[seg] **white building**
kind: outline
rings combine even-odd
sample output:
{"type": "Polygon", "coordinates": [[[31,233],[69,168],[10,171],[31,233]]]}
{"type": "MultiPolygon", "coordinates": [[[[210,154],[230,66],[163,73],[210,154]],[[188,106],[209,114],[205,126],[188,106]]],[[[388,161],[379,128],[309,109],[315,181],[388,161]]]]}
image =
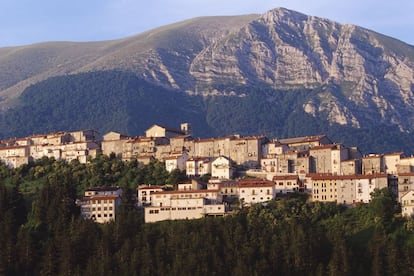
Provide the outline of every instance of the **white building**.
{"type": "Polygon", "coordinates": [[[257,203],[269,201],[276,197],[275,184],[271,181],[259,179],[243,179],[238,181],[239,191],[239,198],[242,205],[247,206],[257,203]]]}
{"type": "Polygon", "coordinates": [[[191,157],[193,158],[189,158],[186,162],[186,173],[188,177],[201,176],[207,174],[211,174],[212,168],[212,159],[208,157],[191,157]]]}
{"type": "Polygon", "coordinates": [[[299,176],[295,174],[291,174],[289,175],[277,175],[273,177],[273,181],[275,186],[275,190],[276,194],[287,194],[297,192],[299,192],[301,188],[301,183],[299,179],[299,176]]]}
{"type": "Polygon", "coordinates": [[[402,213],[402,215],[408,217],[412,217],[414,214],[414,191],[412,190],[408,192],[401,197],[402,213]]]}
{"type": "Polygon", "coordinates": [[[388,179],[386,174],[372,174],[374,175],[369,175],[361,176],[356,179],[356,202],[367,203],[371,202],[371,193],[376,189],[380,189],[388,187],[388,179]]]}
{"type": "Polygon", "coordinates": [[[183,171],[186,169],[186,162],[188,158],[188,154],[186,153],[183,153],[165,158],[165,166],[167,171],[170,172],[176,169],[183,171]]]}
{"type": "Polygon", "coordinates": [[[155,222],[165,220],[190,219],[196,219],[208,216],[223,216],[226,212],[226,206],[222,202],[222,197],[218,190],[188,190],[184,191],[174,191],[154,192],[152,195],[152,205],[145,207],[145,222],[155,222]]]}
{"type": "Polygon", "coordinates": [[[85,190],[85,195],[82,199],[77,201],[77,203],[81,208],[81,214],[83,218],[93,220],[99,223],[104,223],[109,222],[115,220],[117,208],[121,202],[121,198],[122,192],[121,188],[117,187],[96,187],[85,190]]]}
{"type": "Polygon", "coordinates": [[[156,192],[160,192],[163,191],[162,186],[154,185],[141,185],[137,187],[137,201],[138,206],[140,206],[151,205],[152,199],[152,194],[156,192]]]}
{"type": "Polygon", "coordinates": [[[231,161],[228,157],[221,156],[217,158],[212,162],[212,172],[211,174],[212,178],[226,179],[230,179],[233,175],[233,169],[231,161]]]}

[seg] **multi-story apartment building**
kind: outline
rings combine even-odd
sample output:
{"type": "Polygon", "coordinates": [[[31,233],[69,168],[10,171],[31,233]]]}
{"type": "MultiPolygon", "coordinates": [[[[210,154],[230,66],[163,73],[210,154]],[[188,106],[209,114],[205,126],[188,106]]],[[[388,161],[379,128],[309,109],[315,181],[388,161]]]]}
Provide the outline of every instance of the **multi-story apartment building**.
{"type": "Polygon", "coordinates": [[[330,144],[332,144],[332,141],[325,135],[318,135],[314,136],[296,137],[291,138],[281,139],[277,140],[282,144],[286,145],[292,150],[297,150],[301,151],[303,150],[307,150],[313,147],[318,146],[330,144]]]}
{"type": "Polygon", "coordinates": [[[322,174],[311,174],[310,177],[312,185],[312,194],[311,199],[314,201],[336,202],[342,204],[369,203],[371,200],[371,193],[376,189],[381,189],[389,186],[389,180],[386,174],[356,175],[344,175],[322,174]]]}
{"type": "Polygon", "coordinates": [[[274,182],[262,179],[242,179],[237,182],[239,189],[239,198],[242,206],[249,206],[253,204],[269,201],[276,197],[276,192],[274,182]]]}
{"type": "Polygon", "coordinates": [[[303,191],[303,188],[300,180],[298,175],[296,174],[291,174],[289,175],[277,175],[273,177],[273,180],[276,194],[286,194],[303,191]]]}
{"type": "Polygon", "coordinates": [[[103,140],[101,141],[102,153],[108,156],[112,153],[114,153],[117,158],[124,159],[125,155],[124,157],[127,142],[133,138],[129,136],[118,132],[111,131],[103,135],[103,140]]]}
{"type": "Polygon", "coordinates": [[[176,169],[183,171],[186,169],[186,162],[188,159],[189,158],[187,153],[186,152],[182,152],[180,153],[173,154],[163,160],[165,161],[165,164],[166,170],[169,172],[171,172],[176,169]]]}
{"type": "Polygon", "coordinates": [[[385,166],[383,156],[383,154],[369,154],[371,155],[364,156],[362,159],[362,173],[366,175],[367,174],[371,174],[384,173],[385,171],[385,166]]]}
{"type": "Polygon", "coordinates": [[[226,214],[227,209],[226,205],[222,202],[222,197],[219,190],[177,190],[173,191],[156,192],[152,193],[152,205],[144,208],[145,218],[145,222],[155,222],[165,220],[190,219],[196,219],[208,216],[222,216],[226,214]]]}
{"type": "Polygon", "coordinates": [[[403,153],[401,152],[398,152],[394,153],[383,154],[384,163],[384,167],[385,173],[390,174],[396,175],[398,173],[397,168],[400,163],[402,156],[403,158],[403,153]]]}
{"type": "Polygon", "coordinates": [[[344,147],[340,144],[327,144],[329,145],[324,145],[312,147],[309,151],[309,153],[313,158],[315,165],[315,173],[325,173],[342,174],[341,166],[341,162],[348,159],[348,149],[344,147]]]}
{"type": "Polygon", "coordinates": [[[85,196],[81,199],[76,202],[81,208],[81,214],[83,218],[93,220],[99,223],[104,223],[112,221],[110,220],[115,220],[116,216],[117,209],[121,201],[122,189],[118,187],[97,187],[93,188],[90,188],[85,191],[85,196]]]}
{"type": "Polygon", "coordinates": [[[402,196],[403,196],[410,191],[414,191],[414,173],[408,172],[410,173],[402,173],[398,174],[398,199],[401,203],[401,200],[402,196]]]}
{"type": "Polygon", "coordinates": [[[207,174],[211,174],[212,168],[212,164],[213,158],[205,157],[190,157],[186,162],[186,172],[187,176],[191,177],[195,177],[202,176],[207,174]]]}
{"type": "Polygon", "coordinates": [[[83,131],[65,132],[59,132],[42,135],[35,135],[17,139],[11,139],[0,142],[0,159],[4,161],[9,167],[17,167],[19,166],[43,157],[55,158],[57,160],[62,160],[70,161],[76,159],[82,163],[86,163],[89,157],[94,158],[100,150],[100,145],[94,140],[96,136],[96,132],[92,130],[81,130],[83,131]]]}
{"type": "Polygon", "coordinates": [[[401,203],[402,215],[406,217],[413,217],[414,215],[414,190],[411,190],[403,195],[401,198],[401,203]]]}
{"type": "Polygon", "coordinates": [[[180,126],[184,129],[179,130],[172,128],[155,124],[145,131],[146,135],[146,137],[164,137],[169,138],[177,136],[186,135],[188,130],[189,130],[189,124],[183,124],[180,126]]]}
{"type": "Polygon", "coordinates": [[[224,156],[221,156],[217,158],[212,162],[212,170],[211,174],[212,178],[225,179],[230,179],[233,177],[234,169],[232,162],[230,159],[224,156]]]}
{"type": "Polygon", "coordinates": [[[153,193],[157,192],[161,192],[163,191],[162,186],[156,185],[139,185],[137,188],[137,205],[140,206],[144,206],[151,205],[153,193]]]}

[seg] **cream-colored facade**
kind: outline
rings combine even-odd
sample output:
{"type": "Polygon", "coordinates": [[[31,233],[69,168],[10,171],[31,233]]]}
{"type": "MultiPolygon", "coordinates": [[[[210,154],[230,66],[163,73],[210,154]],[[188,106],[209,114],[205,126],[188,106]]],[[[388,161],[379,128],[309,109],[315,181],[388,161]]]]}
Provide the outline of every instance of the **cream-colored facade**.
{"type": "Polygon", "coordinates": [[[186,162],[186,172],[187,176],[191,177],[200,176],[207,174],[211,174],[212,166],[212,158],[204,157],[191,157],[193,158],[189,158],[186,162]]]}
{"type": "Polygon", "coordinates": [[[388,176],[385,174],[359,175],[344,175],[322,174],[312,174],[310,177],[312,185],[312,200],[317,201],[336,202],[340,204],[370,203],[371,199],[371,194],[376,189],[380,189],[388,187],[388,176]]]}
{"type": "Polygon", "coordinates": [[[81,209],[81,214],[84,219],[90,219],[98,223],[106,223],[116,219],[116,215],[117,209],[121,201],[122,190],[118,187],[96,187],[85,190],[85,197],[77,201],[77,203],[81,209]]]}
{"type": "Polygon", "coordinates": [[[341,162],[341,174],[344,175],[353,175],[360,174],[362,173],[361,168],[361,160],[359,159],[349,159],[351,160],[346,160],[341,162]]]}
{"type": "Polygon", "coordinates": [[[414,215],[414,193],[413,189],[402,196],[401,201],[401,207],[402,215],[406,217],[413,217],[414,215]]]}
{"type": "Polygon", "coordinates": [[[398,176],[398,198],[399,202],[401,202],[401,198],[408,192],[414,190],[414,173],[400,173],[398,176]]]}
{"type": "Polygon", "coordinates": [[[82,163],[86,163],[89,157],[94,158],[100,150],[100,145],[94,140],[86,140],[90,138],[95,138],[96,132],[92,130],[81,130],[83,131],[67,132],[60,132],[41,135],[37,135],[16,139],[12,139],[1,141],[0,146],[0,159],[10,167],[18,167],[29,162],[45,157],[53,158],[57,160],[62,160],[70,161],[76,159],[82,163]]]}
{"type": "Polygon", "coordinates": [[[155,222],[165,220],[196,219],[208,216],[223,216],[226,212],[226,206],[222,202],[222,197],[219,190],[183,190],[181,191],[174,191],[154,192],[152,195],[152,205],[144,208],[145,222],[155,222]]]}
{"type": "Polygon", "coordinates": [[[277,140],[282,144],[286,145],[292,150],[307,150],[310,148],[318,146],[330,144],[332,143],[330,139],[325,135],[317,135],[315,136],[296,137],[292,138],[281,139],[277,140]]]}
{"type": "Polygon", "coordinates": [[[170,138],[176,136],[186,135],[186,132],[181,130],[174,129],[169,127],[162,126],[157,124],[156,124],[147,129],[146,132],[146,137],[165,137],[170,138]]]}
{"type": "Polygon", "coordinates": [[[165,166],[167,171],[170,172],[171,172],[176,169],[183,171],[186,169],[186,162],[188,159],[188,155],[185,151],[184,153],[175,156],[171,156],[167,158],[165,158],[165,166]]]}
{"type": "Polygon", "coordinates": [[[260,203],[272,200],[276,197],[275,184],[271,181],[260,179],[242,179],[238,181],[239,191],[239,199],[243,207],[244,206],[249,206],[253,204],[260,203]]]}
{"type": "Polygon", "coordinates": [[[163,191],[162,186],[154,185],[139,185],[137,188],[137,202],[138,206],[142,206],[151,205],[153,193],[157,192],[161,192],[163,191]]]}
{"type": "Polygon", "coordinates": [[[273,177],[273,180],[276,194],[287,194],[301,191],[301,183],[298,175],[296,174],[292,174],[288,175],[277,175],[273,177]]]}
{"type": "Polygon", "coordinates": [[[315,173],[323,173],[342,174],[341,166],[341,162],[348,159],[348,150],[340,144],[330,144],[328,145],[317,146],[310,149],[310,154],[313,158],[315,162],[315,173]]]}
{"type": "Polygon", "coordinates": [[[385,168],[383,156],[382,154],[371,154],[362,158],[362,173],[366,175],[369,174],[385,173],[385,168]]]}
{"type": "Polygon", "coordinates": [[[124,159],[124,153],[126,150],[126,143],[133,138],[129,136],[118,132],[111,131],[103,135],[103,139],[101,143],[102,151],[102,153],[109,156],[113,152],[117,158],[124,159]]]}
{"type": "Polygon", "coordinates": [[[400,163],[403,153],[401,152],[399,152],[397,153],[384,154],[383,156],[384,162],[384,172],[388,174],[394,174],[394,175],[398,173],[397,168],[400,163]]]}
{"type": "Polygon", "coordinates": [[[212,170],[211,174],[212,178],[224,179],[228,179],[232,178],[233,174],[233,168],[231,160],[223,156],[221,156],[217,158],[212,162],[212,170]]]}
{"type": "Polygon", "coordinates": [[[338,178],[336,177],[331,177],[330,175],[324,174],[317,174],[313,176],[312,175],[311,181],[312,179],[312,194],[311,199],[312,201],[331,202],[337,202],[337,186],[338,178]]]}

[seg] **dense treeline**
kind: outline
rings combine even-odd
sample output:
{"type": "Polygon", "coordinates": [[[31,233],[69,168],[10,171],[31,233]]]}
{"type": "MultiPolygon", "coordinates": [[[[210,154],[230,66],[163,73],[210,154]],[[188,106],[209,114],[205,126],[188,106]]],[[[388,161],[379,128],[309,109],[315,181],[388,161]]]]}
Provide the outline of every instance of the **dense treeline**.
{"type": "Polygon", "coordinates": [[[223,218],[210,218],[186,221],[169,221],[152,224],[144,224],[142,214],[134,205],[134,191],[136,183],[173,184],[183,180],[183,175],[177,172],[169,174],[158,161],[138,168],[136,162],[124,163],[112,157],[100,156],[86,165],[73,162],[69,164],[45,158],[14,170],[0,165],[0,257],[0,275],[259,275],[412,275],[414,271],[414,221],[398,217],[398,205],[389,190],[376,191],[370,204],[349,208],[328,203],[309,203],[303,194],[273,201],[266,205],[257,205],[223,218]],[[116,222],[101,225],[81,219],[75,200],[87,186],[118,185],[123,187],[125,191],[116,222]]]}
{"type": "MultiPolygon", "coordinates": [[[[330,114],[307,114],[303,108],[305,103],[317,100],[323,91],[315,90],[279,91],[264,87],[229,87],[225,85],[219,90],[232,91],[242,91],[243,95],[235,96],[191,96],[181,91],[171,90],[149,83],[130,73],[118,71],[98,71],[50,78],[28,87],[16,101],[16,105],[12,108],[0,113],[0,138],[22,137],[38,133],[46,133],[56,131],[70,131],[82,129],[94,129],[103,134],[109,131],[117,131],[134,136],[143,134],[147,128],[156,123],[176,128],[183,122],[191,123],[195,137],[214,137],[237,133],[243,135],[265,135],[271,138],[277,137],[282,138],[321,134],[327,134],[333,142],[342,143],[348,146],[358,146],[363,153],[403,151],[407,154],[414,153],[414,140],[409,133],[402,132],[395,125],[381,125],[381,114],[370,114],[376,123],[359,117],[360,128],[330,123],[326,118],[330,114]]],[[[339,87],[332,87],[332,91],[337,91],[335,96],[342,99],[352,107],[352,103],[347,101],[346,92],[339,87]]]]}

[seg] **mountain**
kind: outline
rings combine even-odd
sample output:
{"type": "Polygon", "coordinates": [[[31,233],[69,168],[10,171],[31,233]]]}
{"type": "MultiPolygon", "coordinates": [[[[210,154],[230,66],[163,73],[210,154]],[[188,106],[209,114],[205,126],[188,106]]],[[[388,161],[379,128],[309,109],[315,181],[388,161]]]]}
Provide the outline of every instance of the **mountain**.
{"type": "Polygon", "coordinates": [[[360,146],[363,152],[403,151],[413,153],[414,139],[411,134],[414,130],[414,47],[403,42],[354,25],[344,25],[328,20],[281,8],[260,15],[198,18],[180,22],[120,40],[82,43],[62,42],[43,43],[19,47],[0,48],[0,137],[18,136],[49,131],[94,128],[101,132],[116,130],[135,135],[140,134],[153,123],[162,123],[175,126],[183,121],[192,122],[195,136],[211,136],[238,133],[245,135],[264,134],[274,138],[325,133],[335,141],[360,146]]]}

